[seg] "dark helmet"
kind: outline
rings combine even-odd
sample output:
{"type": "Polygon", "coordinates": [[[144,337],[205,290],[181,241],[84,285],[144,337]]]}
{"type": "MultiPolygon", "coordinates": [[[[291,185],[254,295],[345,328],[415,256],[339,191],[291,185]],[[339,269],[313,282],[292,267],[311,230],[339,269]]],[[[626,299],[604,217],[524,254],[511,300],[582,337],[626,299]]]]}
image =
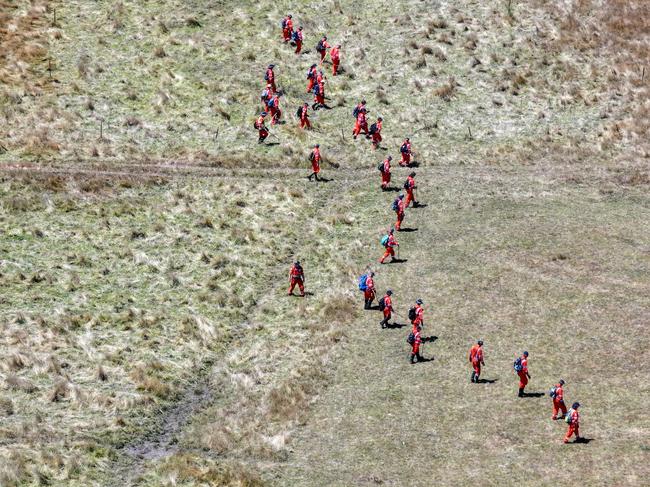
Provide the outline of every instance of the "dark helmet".
{"type": "Polygon", "coordinates": [[[327,36],[324,35],[323,38],[323,40],[327,40],[327,36]]]}
{"type": "Polygon", "coordinates": [[[266,117],[268,113],[265,111],[263,112],[261,112],[261,116],[265,117],[265,115],[266,117]]]}
{"type": "Polygon", "coordinates": [[[311,68],[315,68],[317,65],[318,64],[313,64],[312,63],[311,68]]]}
{"type": "Polygon", "coordinates": [[[286,16],[291,19],[293,17],[291,16],[293,15],[289,14],[286,16]]]}
{"type": "Polygon", "coordinates": [[[315,144],[314,147],[315,148],[319,148],[319,144],[315,144]]]}
{"type": "Polygon", "coordinates": [[[390,155],[388,155],[387,158],[390,162],[392,160],[392,156],[390,155]]]}
{"type": "Polygon", "coordinates": [[[369,274],[372,278],[375,274],[375,273],[371,271],[369,274]]]}
{"type": "Polygon", "coordinates": [[[420,304],[419,305],[423,304],[423,303],[422,299],[418,298],[416,301],[416,304],[420,304]]]}
{"type": "Polygon", "coordinates": [[[366,100],[364,98],[361,102],[362,105],[365,105],[366,104],[366,100]]]}
{"type": "Polygon", "coordinates": [[[386,294],[389,296],[393,294],[393,291],[389,289],[389,290],[386,291],[386,294]]]}
{"type": "Polygon", "coordinates": [[[483,345],[483,341],[482,340],[478,340],[478,342],[477,342],[479,346],[482,346],[483,345]]]}
{"type": "Polygon", "coordinates": [[[573,402],[572,409],[576,409],[580,407],[580,403],[579,402],[575,402],[574,404],[573,402]]]}
{"type": "Polygon", "coordinates": [[[411,172],[410,175],[411,177],[415,177],[416,176],[416,172],[411,172]]]}
{"type": "Polygon", "coordinates": [[[405,138],[405,141],[409,142],[411,140],[408,138],[409,137],[405,138]]]}
{"type": "Polygon", "coordinates": [[[308,106],[309,105],[306,101],[304,104],[304,106],[308,106]]]}
{"type": "Polygon", "coordinates": [[[393,234],[394,232],[394,228],[392,228],[389,230],[389,234],[393,234]]]}
{"type": "Polygon", "coordinates": [[[294,263],[294,264],[299,266],[300,265],[300,261],[298,260],[297,259],[294,263]]]}
{"type": "Polygon", "coordinates": [[[524,357],[527,357],[529,355],[528,351],[524,351],[523,354],[524,357]]]}
{"type": "Polygon", "coordinates": [[[299,26],[298,30],[300,31],[303,30],[303,26],[299,26]]]}
{"type": "Polygon", "coordinates": [[[560,385],[564,385],[565,383],[566,382],[562,379],[560,379],[559,382],[560,385]]]}
{"type": "Polygon", "coordinates": [[[378,121],[383,121],[383,118],[382,117],[378,117],[378,121]]]}
{"type": "Polygon", "coordinates": [[[268,69],[272,69],[276,66],[273,64],[269,64],[268,67],[268,69]]]}
{"type": "Polygon", "coordinates": [[[404,198],[404,194],[399,194],[398,197],[398,199],[402,199],[404,198]]]}

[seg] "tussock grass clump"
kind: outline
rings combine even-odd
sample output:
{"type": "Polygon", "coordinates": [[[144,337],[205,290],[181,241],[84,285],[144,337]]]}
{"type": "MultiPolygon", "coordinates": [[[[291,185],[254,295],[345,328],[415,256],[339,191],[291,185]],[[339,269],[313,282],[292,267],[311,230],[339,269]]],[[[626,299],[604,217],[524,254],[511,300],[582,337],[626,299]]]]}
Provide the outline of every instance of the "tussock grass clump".
{"type": "Polygon", "coordinates": [[[434,90],[434,94],[439,97],[446,101],[450,101],[453,97],[456,91],[457,84],[454,78],[452,76],[445,84],[439,87],[434,90]]]}

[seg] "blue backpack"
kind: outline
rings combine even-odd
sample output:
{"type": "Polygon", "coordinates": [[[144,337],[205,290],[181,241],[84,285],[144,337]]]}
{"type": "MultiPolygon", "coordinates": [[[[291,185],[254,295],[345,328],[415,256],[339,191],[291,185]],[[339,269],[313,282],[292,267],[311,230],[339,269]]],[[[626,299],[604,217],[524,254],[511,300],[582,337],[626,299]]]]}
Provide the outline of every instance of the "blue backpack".
{"type": "Polygon", "coordinates": [[[523,367],[521,357],[519,357],[514,361],[513,366],[515,372],[519,372],[523,370],[523,367]]]}
{"type": "Polygon", "coordinates": [[[367,289],[366,281],[367,279],[367,274],[363,274],[365,275],[360,276],[358,280],[358,287],[360,291],[366,291],[367,289]]]}
{"type": "Polygon", "coordinates": [[[294,31],[292,35],[292,40],[294,41],[298,41],[299,39],[298,35],[298,31],[294,31]]]}
{"type": "Polygon", "coordinates": [[[403,144],[400,148],[401,153],[406,153],[408,152],[407,145],[405,144],[403,144]]]}
{"type": "Polygon", "coordinates": [[[395,200],[394,200],[391,207],[393,211],[398,211],[399,207],[398,199],[397,199],[395,200]]]}
{"type": "Polygon", "coordinates": [[[382,246],[387,247],[389,239],[389,237],[388,235],[384,235],[381,239],[380,242],[382,246]]]}
{"type": "Polygon", "coordinates": [[[281,26],[284,30],[286,27],[286,18],[283,18],[281,22],[281,26]]]}
{"type": "Polygon", "coordinates": [[[359,106],[356,106],[353,110],[352,114],[354,118],[357,118],[359,113],[359,106]]]}

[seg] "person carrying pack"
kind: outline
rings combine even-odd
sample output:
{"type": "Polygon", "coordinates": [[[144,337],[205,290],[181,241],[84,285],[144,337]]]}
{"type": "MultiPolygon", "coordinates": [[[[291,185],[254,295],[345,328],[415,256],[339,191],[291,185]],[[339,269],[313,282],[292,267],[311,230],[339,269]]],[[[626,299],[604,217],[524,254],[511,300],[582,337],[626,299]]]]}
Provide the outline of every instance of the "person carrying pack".
{"type": "Polygon", "coordinates": [[[290,270],[289,275],[290,281],[290,285],[288,295],[293,295],[293,291],[296,285],[300,288],[300,296],[305,298],[304,283],[305,279],[304,276],[304,272],[300,262],[296,260],[290,270]]]}
{"type": "Polygon", "coordinates": [[[387,327],[392,316],[393,308],[392,300],[392,296],[393,292],[389,289],[379,302],[380,309],[383,313],[383,319],[379,322],[382,329],[387,327]]]}
{"type": "Polygon", "coordinates": [[[367,138],[368,136],[368,128],[366,116],[367,110],[363,107],[359,107],[356,118],[355,126],[353,130],[353,137],[356,141],[357,136],[363,131],[367,138]]]}
{"type": "Polygon", "coordinates": [[[382,138],[381,134],[383,119],[382,117],[378,117],[376,122],[371,125],[369,134],[370,133],[372,141],[372,145],[375,150],[379,147],[379,145],[383,139],[382,138]]]}
{"type": "Polygon", "coordinates": [[[260,113],[260,115],[254,124],[254,128],[258,131],[258,143],[263,143],[266,138],[268,137],[269,133],[266,127],[264,122],[267,115],[266,111],[260,113]]]}
{"type": "Polygon", "coordinates": [[[300,26],[297,30],[293,32],[292,36],[292,40],[295,44],[296,45],[295,54],[299,54],[301,53],[302,45],[304,39],[303,32],[303,28],[304,27],[300,26]]]}
{"type": "Polygon", "coordinates": [[[383,236],[380,242],[384,246],[385,250],[384,254],[380,260],[380,264],[384,264],[384,262],[390,255],[391,259],[391,262],[395,261],[395,247],[399,247],[399,244],[396,240],[394,236],[394,231],[392,228],[387,235],[383,236]]]}
{"type": "Polygon", "coordinates": [[[266,111],[268,107],[268,102],[272,97],[274,93],[273,93],[271,85],[267,83],[266,87],[265,88],[262,92],[260,98],[263,107],[263,111],[266,111]]]}
{"type": "Polygon", "coordinates": [[[331,47],[327,41],[327,37],[323,36],[319,41],[315,49],[320,55],[320,64],[322,64],[324,60],[327,53],[327,49],[330,49],[331,47]]]}
{"type": "Polygon", "coordinates": [[[307,102],[305,102],[302,107],[299,107],[296,113],[296,117],[298,118],[300,125],[300,129],[311,129],[311,126],[308,115],[308,110],[309,106],[307,102]]]}
{"type": "Polygon", "coordinates": [[[286,43],[290,41],[292,37],[293,32],[293,28],[292,15],[288,14],[285,18],[283,18],[281,22],[283,41],[286,43]]]}
{"type": "Polygon", "coordinates": [[[313,173],[308,176],[308,179],[311,181],[314,176],[316,181],[320,181],[318,175],[320,171],[321,154],[320,153],[319,144],[315,144],[309,156],[309,160],[311,161],[313,173]]]}
{"type": "Polygon", "coordinates": [[[314,93],[314,102],[312,105],[312,109],[316,110],[320,107],[325,107],[325,91],[324,84],[321,80],[321,82],[315,84],[313,91],[314,93]]]}
{"type": "Polygon", "coordinates": [[[421,331],[422,327],[418,324],[414,331],[409,334],[407,341],[412,347],[411,352],[410,359],[410,363],[414,364],[423,360],[423,358],[420,354],[420,347],[422,343],[421,331]]]}
{"type": "Polygon", "coordinates": [[[277,124],[282,115],[282,112],[279,105],[279,99],[282,94],[280,93],[276,93],[269,99],[267,103],[268,109],[270,113],[271,119],[271,125],[277,124]]]}
{"type": "Polygon", "coordinates": [[[277,92],[277,88],[275,82],[274,69],[275,65],[273,64],[269,64],[266,71],[264,76],[264,80],[269,84],[270,84],[273,91],[273,93],[277,92]]]}
{"type": "Polygon", "coordinates": [[[400,163],[399,161],[400,166],[407,166],[410,164],[411,156],[411,146],[410,139],[406,138],[400,148],[401,158],[400,163]]]}
{"type": "Polygon", "coordinates": [[[549,392],[549,395],[552,399],[553,403],[553,407],[552,420],[558,419],[558,413],[561,412],[559,419],[562,419],[567,413],[567,409],[563,399],[563,387],[565,383],[564,379],[560,379],[559,383],[552,387],[549,392]]]}
{"type": "Polygon", "coordinates": [[[471,377],[471,383],[479,383],[479,378],[481,371],[481,365],[485,365],[484,361],[483,352],[482,345],[483,347],[483,340],[478,340],[476,345],[472,346],[469,352],[469,361],[472,365],[473,369],[471,377]]]}
{"type": "Polygon", "coordinates": [[[375,287],[373,278],[375,273],[371,271],[365,275],[366,279],[363,287],[364,297],[364,309],[368,310],[372,308],[372,303],[376,296],[375,291],[375,287]]]}
{"type": "Polygon", "coordinates": [[[366,100],[362,100],[359,104],[356,105],[352,112],[352,116],[356,119],[358,115],[362,110],[366,110],[366,100]]]}
{"type": "Polygon", "coordinates": [[[416,172],[411,172],[407,178],[403,186],[406,192],[405,208],[408,208],[411,202],[413,202],[413,206],[416,207],[420,204],[415,199],[414,191],[417,187],[415,181],[416,172]]]}
{"type": "Polygon", "coordinates": [[[564,443],[568,443],[572,435],[575,435],[575,442],[583,441],[579,434],[579,429],[580,417],[578,409],[581,405],[576,401],[568,411],[565,417],[565,421],[568,425],[568,429],[566,434],[563,440],[564,443]]]}
{"type": "Polygon", "coordinates": [[[403,201],[404,195],[400,193],[397,197],[393,202],[391,209],[396,212],[397,218],[394,228],[398,231],[401,231],[401,226],[403,222],[405,216],[404,205],[403,201]]]}
{"type": "Polygon", "coordinates": [[[528,371],[528,352],[524,351],[522,356],[516,359],[513,364],[513,369],[517,374],[519,378],[519,388],[518,397],[525,397],[524,390],[530,378],[530,375],[528,371]]]}
{"type": "Polygon", "coordinates": [[[415,301],[415,306],[411,307],[408,312],[408,317],[412,325],[412,330],[414,333],[418,326],[422,327],[424,326],[423,315],[423,306],[422,308],[423,300],[419,298],[415,301]]]}
{"type": "Polygon", "coordinates": [[[387,191],[391,180],[391,166],[392,156],[388,155],[385,160],[381,164],[382,168],[381,169],[381,187],[382,191],[387,191]]]}
{"type": "Polygon", "coordinates": [[[316,82],[317,72],[317,66],[316,64],[312,64],[308,70],[306,78],[308,82],[307,87],[306,93],[311,93],[313,90],[314,86],[316,82]]]}

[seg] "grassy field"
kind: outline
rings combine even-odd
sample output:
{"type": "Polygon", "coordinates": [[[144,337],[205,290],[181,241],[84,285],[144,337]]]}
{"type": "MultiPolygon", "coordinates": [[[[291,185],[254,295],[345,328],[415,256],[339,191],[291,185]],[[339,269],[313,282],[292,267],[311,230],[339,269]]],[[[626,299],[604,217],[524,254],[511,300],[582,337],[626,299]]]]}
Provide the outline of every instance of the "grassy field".
{"type": "MultiPolygon", "coordinates": [[[[647,366],[650,313],[650,154],[648,6],[639,1],[423,2],[220,2],[18,1],[0,0],[0,354],[0,485],[389,485],[546,484],[579,480],[582,485],[644,485],[650,475],[647,366]],[[405,324],[408,305],[419,296],[426,302],[426,334],[438,337],[424,352],[435,360],[411,366],[407,361],[406,328],[380,330],[378,312],[362,312],[355,278],[381,256],[379,237],[394,218],[389,206],[394,193],[380,194],[377,164],[388,152],[395,158],[405,135],[413,140],[422,207],[408,211],[400,239],[403,262],[377,269],[378,289],[393,288],[399,321],[405,324]],[[531,391],[544,392],[562,376],[568,401],[581,401],[585,444],[563,447],[564,424],[552,423],[549,397],[517,399],[511,361],[524,349],[530,350],[531,391]],[[330,109],[312,113],[313,132],[298,130],[292,113],[305,100],[305,71],[317,57],[312,48],[323,33],[342,46],[342,74],[333,78],[325,64],[330,109]],[[258,111],[264,67],[275,62],[287,124],[273,127],[270,144],[258,146],[252,123],[258,111]],[[371,115],[384,117],[384,148],[374,153],[366,141],[353,141],[351,109],[365,97],[371,115]],[[280,42],[279,21],[289,11],[306,32],[305,51],[300,57],[280,42]],[[470,385],[466,352],[478,337],[485,341],[488,384],[470,385]],[[294,258],[304,261],[308,298],[286,298],[287,273],[294,258]],[[307,183],[309,147],[318,142],[322,148],[326,183],[307,183]]],[[[394,170],[394,185],[400,186],[408,170],[394,170]]]]}

